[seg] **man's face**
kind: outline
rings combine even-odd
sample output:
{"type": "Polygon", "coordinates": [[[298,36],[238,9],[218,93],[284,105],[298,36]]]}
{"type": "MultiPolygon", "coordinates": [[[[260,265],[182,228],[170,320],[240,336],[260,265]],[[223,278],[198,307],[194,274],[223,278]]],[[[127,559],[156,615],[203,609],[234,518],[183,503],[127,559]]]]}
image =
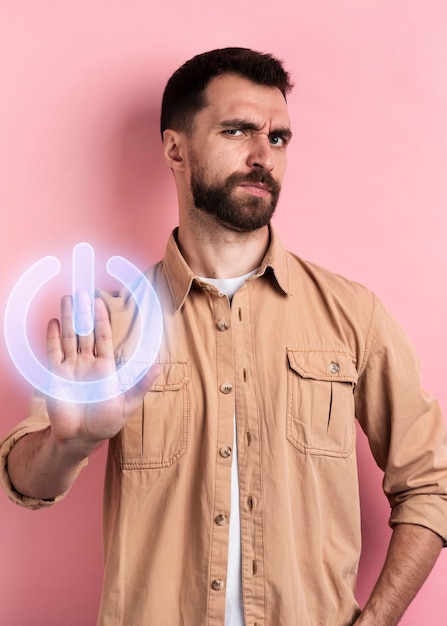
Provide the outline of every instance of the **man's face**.
{"type": "Polygon", "coordinates": [[[229,74],[212,79],[206,91],[207,106],[196,115],[193,128],[188,140],[188,147],[191,191],[196,209],[214,216],[219,223],[233,230],[244,232],[256,230],[268,224],[276,207],[287,163],[286,148],[291,136],[287,107],[284,98],[278,89],[258,85],[237,75],[229,74]]]}

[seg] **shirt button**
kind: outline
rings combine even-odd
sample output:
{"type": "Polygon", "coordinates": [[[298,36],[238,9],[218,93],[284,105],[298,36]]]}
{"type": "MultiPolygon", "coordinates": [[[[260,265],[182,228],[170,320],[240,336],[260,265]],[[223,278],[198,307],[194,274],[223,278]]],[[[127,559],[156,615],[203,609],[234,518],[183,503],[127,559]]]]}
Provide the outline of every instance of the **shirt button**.
{"type": "Polygon", "coordinates": [[[230,457],[232,452],[231,448],[227,446],[224,446],[220,448],[219,453],[222,456],[220,457],[226,458],[230,457]]]}
{"type": "Polygon", "coordinates": [[[216,579],[212,581],[212,587],[214,590],[219,591],[223,589],[225,585],[224,581],[221,579],[216,579]]]}
{"type": "Polygon", "coordinates": [[[217,329],[220,331],[224,331],[228,329],[229,328],[229,324],[224,320],[219,320],[216,325],[217,329]]]}
{"type": "Polygon", "coordinates": [[[225,394],[228,394],[232,392],[233,387],[231,383],[223,383],[220,387],[221,392],[225,394]]]}
{"type": "Polygon", "coordinates": [[[220,526],[223,526],[227,524],[228,523],[228,519],[227,515],[223,514],[219,514],[215,519],[216,524],[220,526]]]}
{"type": "Polygon", "coordinates": [[[336,362],[331,362],[329,365],[329,369],[330,373],[334,374],[338,374],[340,370],[340,365],[336,362]]]}

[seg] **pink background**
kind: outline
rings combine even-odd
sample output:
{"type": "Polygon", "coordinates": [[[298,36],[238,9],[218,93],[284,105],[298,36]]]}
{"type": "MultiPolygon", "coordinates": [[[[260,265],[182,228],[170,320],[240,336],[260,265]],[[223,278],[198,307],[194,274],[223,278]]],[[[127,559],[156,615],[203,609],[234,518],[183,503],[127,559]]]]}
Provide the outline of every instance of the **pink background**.
{"type": "MultiPolygon", "coordinates": [[[[381,0],[354,2],[347,0],[278,0],[270,4],[249,0],[166,2],[99,0],[0,1],[1,78],[0,161],[1,227],[0,231],[1,317],[12,286],[32,262],[53,253],[68,267],[73,244],[86,240],[96,247],[99,268],[110,255],[120,252],[143,268],[161,256],[165,241],[177,218],[174,185],[161,157],[158,117],[162,87],[172,71],[191,55],[220,46],[240,45],[271,52],[284,59],[297,85],[289,101],[295,137],[290,148],[290,165],[275,223],[287,245],[299,254],[373,288],[407,329],[421,356],[424,383],[447,411],[446,360],[447,335],[446,254],[447,150],[447,6],[444,0],[381,0]]],[[[94,625],[101,583],[101,497],[105,449],[95,455],[65,501],[53,509],[33,513],[14,506],[0,493],[0,622],[8,626],[87,626],[94,625]]],[[[364,602],[379,571],[389,538],[387,504],[381,492],[381,476],[371,460],[362,434],[359,443],[364,542],[358,589],[359,601],[364,602]]],[[[447,563],[445,553],[402,622],[406,626],[446,624],[444,603],[447,563]]],[[[10,362],[1,337],[0,369],[1,434],[25,414],[30,391],[10,362]]],[[[46,318],[57,314],[59,295],[71,285],[64,276],[42,292],[32,308],[36,323],[30,323],[30,337],[39,352],[46,318]]],[[[107,288],[109,279],[103,275],[97,281],[107,288]]]]}

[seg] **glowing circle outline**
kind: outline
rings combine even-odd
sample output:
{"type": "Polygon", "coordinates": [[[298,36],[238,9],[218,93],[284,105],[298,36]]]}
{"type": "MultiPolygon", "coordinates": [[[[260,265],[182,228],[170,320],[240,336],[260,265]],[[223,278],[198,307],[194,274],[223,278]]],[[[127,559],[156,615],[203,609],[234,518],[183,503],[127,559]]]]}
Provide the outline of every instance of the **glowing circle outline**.
{"type": "Polygon", "coordinates": [[[117,397],[138,383],[153,364],[160,348],[163,331],[163,320],[160,302],[149,280],[139,269],[124,257],[114,256],[107,261],[106,268],[109,274],[127,288],[137,307],[140,318],[140,334],[136,348],[127,361],[113,373],[103,378],[85,381],[70,380],[57,375],[46,368],[36,357],[29,342],[26,325],[28,312],[34,298],[40,289],[60,272],[61,264],[56,257],[48,256],[39,260],[26,270],[14,287],[7,301],[4,318],[4,332],[7,349],[14,364],[23,377],[34,387],[46,395],[62,401],[78,404],[86,404],[105,401],[117,397]]]}

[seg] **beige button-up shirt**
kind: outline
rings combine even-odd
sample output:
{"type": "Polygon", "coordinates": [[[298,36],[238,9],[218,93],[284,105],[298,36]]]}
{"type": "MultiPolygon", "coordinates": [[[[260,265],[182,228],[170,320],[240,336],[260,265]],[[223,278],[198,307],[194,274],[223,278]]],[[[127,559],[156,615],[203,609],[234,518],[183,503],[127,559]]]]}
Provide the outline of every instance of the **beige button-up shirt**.
{"type": "MultiPolygon", "coordinates": [[[[444,426],[437,402],[420,389],[417,360],[405,334],[370,291],[290,254],[272,231],[271,243],[258,274],[248,279],[232,300],[194,278],[171,236],[164,259],[147,273],[161,301],[164,317],[164,335],[159,355],[162,373],[123,430],[110,442],[106,476],[104,517],[105,580],[98,624],[104,626],[224,626],[234,416],[236,412],[240,500],[243,593],[246,626],[347,626],[359,614],[354,591],[360,548],[360,526],[355,441],[355,417],[366,432],[374,457],[384,472],[384,489],[391,506],[391,525],[404,522],[425,526],[447,539],[447,463],[444,426]]],[[[130,359],[136,335],[133,300],[105,294],[114,333],[117,363],[130,359]]],[[[30,417],[3,441],[1,482],[13,500],[32,508],[50,503],[26,498],[15,492],[7,476],[7,453],[19,436],[48,425],[43,400],[35,396],[30,417]]]]}

